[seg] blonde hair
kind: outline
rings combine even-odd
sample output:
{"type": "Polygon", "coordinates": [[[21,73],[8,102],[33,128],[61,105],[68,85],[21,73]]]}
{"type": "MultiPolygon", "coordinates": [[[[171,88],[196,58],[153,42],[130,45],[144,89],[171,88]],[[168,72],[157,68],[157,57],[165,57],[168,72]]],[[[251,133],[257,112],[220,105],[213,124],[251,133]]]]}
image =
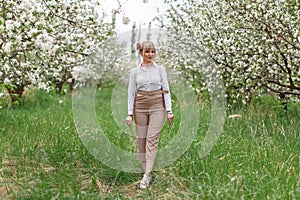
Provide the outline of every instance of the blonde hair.
{"type": "Polygon", "coordinates": [[[150,41],[145,41],[141,43],[138,42],[136,45],[136,50],[140,52],[143,52],[150,49],[154,49],[156,52],[156,49],[154,43],[150,41]]]}

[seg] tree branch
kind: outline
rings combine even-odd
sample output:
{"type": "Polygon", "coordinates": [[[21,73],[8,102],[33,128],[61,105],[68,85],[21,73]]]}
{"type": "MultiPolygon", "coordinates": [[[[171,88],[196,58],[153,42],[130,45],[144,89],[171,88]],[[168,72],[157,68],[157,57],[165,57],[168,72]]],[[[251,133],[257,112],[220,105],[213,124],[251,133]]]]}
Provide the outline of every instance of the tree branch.
{"type": "Polygon", "coordinates": [[[42,0],[43,2],[50,11],[52,14],[53,15],[59,18],[69,22],[71,24],[76,25],[76,22],[71,20],[58,15],[55,13],[53,11],[49,6],[45,0],[42,0]]]}

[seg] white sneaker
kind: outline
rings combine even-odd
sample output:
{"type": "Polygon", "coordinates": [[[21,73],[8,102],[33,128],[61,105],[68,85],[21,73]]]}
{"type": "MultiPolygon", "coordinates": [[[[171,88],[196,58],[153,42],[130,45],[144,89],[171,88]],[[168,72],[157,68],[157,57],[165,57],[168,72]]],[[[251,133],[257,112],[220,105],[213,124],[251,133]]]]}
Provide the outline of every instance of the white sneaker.
{"type": "Polygon", "coordinates": [[[149,187],[150,183],[152,179],[150,176],[145,173],[143,176],[143,177],[140,183],[140,187],[141,189],[145,189],[145,188],[149,187]]]}

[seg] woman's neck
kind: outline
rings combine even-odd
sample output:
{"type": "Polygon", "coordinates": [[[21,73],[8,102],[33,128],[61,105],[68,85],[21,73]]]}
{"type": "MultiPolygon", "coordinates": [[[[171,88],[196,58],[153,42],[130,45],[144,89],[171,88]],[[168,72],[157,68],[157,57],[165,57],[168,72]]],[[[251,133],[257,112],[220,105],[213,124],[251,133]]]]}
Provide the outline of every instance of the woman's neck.
{"type": "Polygon", "coordinates": [[[149,62],[145,63],[143,62],[141,65],[141,66],[146,68],[147,67],[151,67],[153,64],[153,62],[149,62]]]}

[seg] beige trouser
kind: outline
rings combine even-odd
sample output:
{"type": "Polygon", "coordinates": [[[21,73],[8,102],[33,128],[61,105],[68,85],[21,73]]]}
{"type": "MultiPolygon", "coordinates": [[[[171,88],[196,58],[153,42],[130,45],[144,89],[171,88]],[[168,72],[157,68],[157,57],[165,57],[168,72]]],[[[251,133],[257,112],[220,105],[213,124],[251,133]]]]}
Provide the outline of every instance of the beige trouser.
{"type": "Polygon", "coordinates": [[[161,94],[149,95],[145,95],[137,94],[135,101],[134,118],[136,127],[137,141],[137,159],[145,163],[144,167],[146,172],[152,171],[155,159],[158,149],[159,135],[164,123],[165,113],[164,105],[163,100],[163,95],[161,94]]]}

